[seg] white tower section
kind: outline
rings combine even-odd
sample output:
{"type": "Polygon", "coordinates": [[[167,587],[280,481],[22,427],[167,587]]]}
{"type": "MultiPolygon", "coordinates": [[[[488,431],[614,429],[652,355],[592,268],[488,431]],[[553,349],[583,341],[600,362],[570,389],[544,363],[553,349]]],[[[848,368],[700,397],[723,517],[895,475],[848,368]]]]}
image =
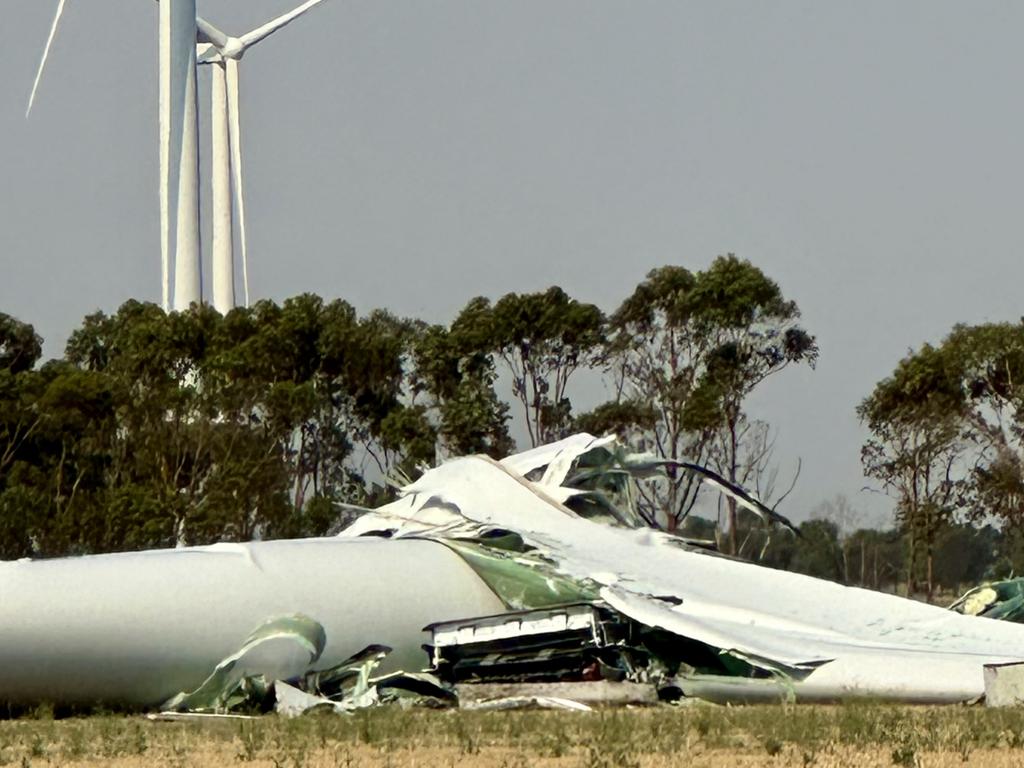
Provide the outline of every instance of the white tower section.
{"type": "Polygon", "coordinates": [[[174,286],[173,309],[186,310],[191,303],[202,302],[201,251],[200,239],[198,127],[196,65],[196,0],[164,0],[160,5],[159,50],[160,94],[160,150],[161,172],[160,197],[162,259],[170,252],[170,232],[174,230],[174,286]]]}

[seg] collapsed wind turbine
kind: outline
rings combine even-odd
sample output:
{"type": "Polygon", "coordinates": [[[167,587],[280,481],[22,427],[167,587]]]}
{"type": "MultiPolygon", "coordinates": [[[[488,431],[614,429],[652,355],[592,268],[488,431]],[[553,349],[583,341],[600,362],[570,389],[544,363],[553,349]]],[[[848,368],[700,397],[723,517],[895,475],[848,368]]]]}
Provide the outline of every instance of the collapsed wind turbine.
{"type": "Polygon", "coordinates": [[[233,210],[237,209],[245,306],[249,304],[247,248],[242,172],[239,108],[239,62],[247,50],[317,5],[324,0],[308,0],[296,8],[239,37],[228,36],[208,23],[200,20],[200,37],[206,39],[198,47],[198,63],[210,65],[212,73],[211,100],[213,228],[212,290],[214,307],[223,314],[235,307],[233,231],[233,210]]]}

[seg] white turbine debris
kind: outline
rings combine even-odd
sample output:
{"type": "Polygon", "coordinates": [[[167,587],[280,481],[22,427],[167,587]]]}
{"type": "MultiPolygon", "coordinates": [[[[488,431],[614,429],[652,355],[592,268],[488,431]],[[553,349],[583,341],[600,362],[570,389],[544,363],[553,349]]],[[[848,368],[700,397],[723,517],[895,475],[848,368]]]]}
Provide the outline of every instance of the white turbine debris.
{"type": "Polygon", "coordinates": [[[232,198],[238,216],[244,302],[249,306],[248,263],[241,148],[239,105],[239,63],[247,50],[313,8],[324,0],[309,0],[301,5],[240,37],[230,37],[207,22],[200,20],[201,42],[198,50],[199,64],[209,64],[212,72],[211,96],[213,229],[213,305],[219,312],[226,313],[236,306],[234,279],[235,274],[233,213],[232,198]]]}
{"type": "MultiPolygon", "coordinates": [[[[394,648],[387,669],[422,667],[421,644],[430,638],[421,628],[443,618],[494,613],[504,609],[500,600],[456,553],[433,541],[348,540],[325,538],[236,544],[34,561],[0,562],[0,701],[23,703],[45,701],[68,703],[121,702],[139,707],[157,707],[183,692],[196,692],[226,660],[251,644],[257,629],[272,621],[301,615],[317,622],[325,632],[325,644],[313,668],[332,668],[375,642],[394,648]]],[[[277,674],[307,651],[284,642],[284,657],[264,656],[261,670],[251,657],[247,662],[247,673],[277,674]]]]}
{"type": "Polygon", "coordinates": [[[831,700],[856,696],[926,702],[967,701],[984,693],[983,665],[1024,660],[1024,626],[994,621],[983,623],[947,610],[901,598],[703,553],[681,545],[679,538],[647,529],[630,529],[589,521],[555,499],[546,482],[532,483],[525,478],[539,471],[557,482],[566,478],[566,467],[595,453],[609,453],[610,441],[580,435],[499,464],[481,456],[457,459],[429,472],[405,489],[402,499],[358,520],[342,536],[384,531],[394,537],[477,538],[502,532],[517,533],[539,559],[553,561],[555,573],[596,589],[605,605],[643,626],[659,628],[680,639],[699,643],[754,670],[752,679],[782,677],[798,699],[831,700]]]}
{"type": "MultiPolygon", "coordinates": [[[[278,711],[289,715],[320,708],[343,712],[414,694],[450,703],[476,684],[540,683],[547,688],[503,690],[495,707],[544,704],[540,699],[591,681],[651,686],[659,697],[695,696],[720,701],[832,701],[858,697],[924,703],[966,702],[985,694],[984,667],[1024,662],[1024,626],[959,613],[897,597],[747,563],[692,547],[679,537],[641,527],[621,504],[625,477],[653,472],[658,462],[648,456],[629,454],[612,439],[580,435],[496,462],[485,457],[455,458],[405,487],[397,501],[366,513],[335,538],[250,543],[0,564],[0,699],[17,704],[107,702],[218,713],[277,692],[278,711]],[[370,677],[380,663],[386,675],[370,677]]],[[[718,477],[714,484],[738,499],[751,497],[718,477]]]]}

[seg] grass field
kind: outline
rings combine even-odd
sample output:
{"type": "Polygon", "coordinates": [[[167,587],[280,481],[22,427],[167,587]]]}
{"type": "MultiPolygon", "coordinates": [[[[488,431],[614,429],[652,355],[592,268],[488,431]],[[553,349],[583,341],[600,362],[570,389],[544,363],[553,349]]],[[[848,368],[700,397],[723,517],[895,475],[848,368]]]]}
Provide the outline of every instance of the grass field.
{"type": "Polygon", "coordinates": [[[534,766],[594,768],[651,768],[674,765],[701,766],[881,766],[1024,765],[1024,709],[991,710],[980,707],[912,708],[863,704],[857,705],[720,707],[709,705],[592,712],[479,712],[379,709],[348,716],[320,715],[288,721],[271,716],[249,721],[151,722],[142,718],[107,715],[56,720],[41,716],[0,722],[0,765],[163,766],[236,765],[275,768],[343,766],[481,766],[511,768],[534,766]]]}

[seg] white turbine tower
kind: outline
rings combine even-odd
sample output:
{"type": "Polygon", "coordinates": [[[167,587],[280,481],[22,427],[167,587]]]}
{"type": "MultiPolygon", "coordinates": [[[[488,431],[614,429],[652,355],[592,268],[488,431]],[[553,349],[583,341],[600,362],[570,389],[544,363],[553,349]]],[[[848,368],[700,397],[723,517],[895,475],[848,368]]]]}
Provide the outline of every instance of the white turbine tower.
{"type": "Polygon", "coordinates": [[[160,168],[161,252],[162,264],[166,265],[170,248],[171,212],[170,205],[174,202],[175,247],[173,308],[180,311],[202,301],[201,245],[199,211],[199,156],[196,57],[195,43],[197,35],[195,0],[164,0],[160,4],[159,49],[160,96],[160,168]]]}
{"type": "Polygon", "coordinates": [[[245,306],[249,304],[247,245],[244,202],[239,109],[239,63],[247,50],[319,4],[322,0],[308,0],[299,6],[240,37],[231,37],[200,19],[200,37],[207,41],[198,48],[199,63],[211,65],[212,75],[211,93],[213,230],[212,287],[214,308],[225,314],[236,306],[234,284],[235,264],[233,244],[233,210],[237,212],[245,306]]]}
{"type": "MultiPolygon", "coordinates": [[[[160,4],[159,27],[159,83],[160,199],[162,298],[164,309],[170,308],[170,276],[171,228],[175,231],[174,245],[175,285],[173,300],[174,309],[186,309],[190,303],[202,301],[201,252],[199,212],[198,131],[196,68],[197,21],[195,0],[165,0],[160,4]]],[[[66,1],[60,0],[33,86],[26,115],[30,112],[66,1]]]]}

